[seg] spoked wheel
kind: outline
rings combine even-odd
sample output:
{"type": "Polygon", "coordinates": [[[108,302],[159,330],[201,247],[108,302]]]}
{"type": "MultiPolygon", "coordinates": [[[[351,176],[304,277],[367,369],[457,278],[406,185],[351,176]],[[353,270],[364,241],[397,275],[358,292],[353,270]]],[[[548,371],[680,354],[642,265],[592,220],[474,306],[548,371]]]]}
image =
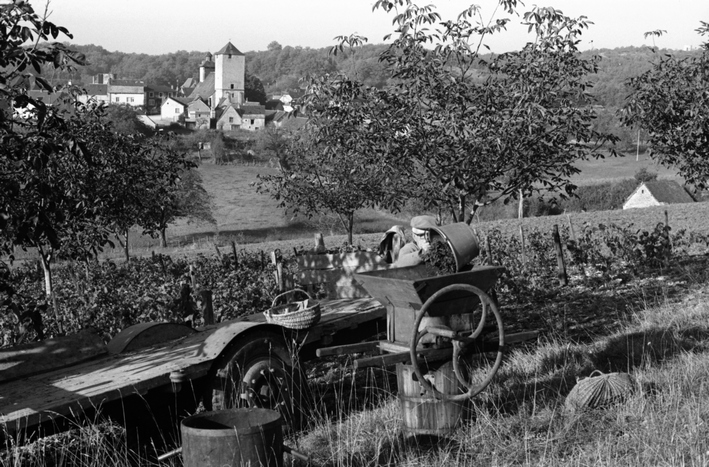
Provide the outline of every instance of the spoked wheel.
{"type": "Polygon", "coordinates": [[[428,299],[417,313],[413,328],[414,334],[410,342],[410,356],[413,368],[419,382],[427,392],[438,399],[454,401],[462,401],[474,397],[487,387],[498,370],[502,362],[504,346],[504,330],[500,313],[496,304],[488,294],[477,287],[467,284],[453,284],[439,290],[428,299]],[[425,378],[418,363],[417,348],[420,340],[424,335],[430,334],[451,339],[453,347],[452,363],[456,377],[461,385],[467,389],[466,393],[453,395],[440,392],[425,378]],[[475,312],[475,316],[480,318],[475,330],[466,335],[462,332],[456,332],[446,328],[432,326],[418,331],[423,318],[427,313],[432,304],[443,296],[453,292],[465,292],[477,295],[481,305],[479,310],[475,312]],[[497,339],[494,359],[480,346],[485,342],[493,340],[496,333],[497,339]],[[487,319],[490,312],[494,316],[496,327],[487,326],[487,319]],[[482,378],[471,379],[472,373],[484,371],[482,378]],[[465,365],[460,361],[464,358],[471,360],[465,365]]]}
{"type": "Polygon", "coordinates": [[[295,427],[299,422],[299,396],[302,383],[299,370],[293,368],[291,355],[282,336],[274,332],[258,330],[235,339],[213,366],[210,374],[212,384],[207,399],[211,404],[211,409],[216,410],[243,407],[266,408],[279,411],[289,425],[295,427]]]}

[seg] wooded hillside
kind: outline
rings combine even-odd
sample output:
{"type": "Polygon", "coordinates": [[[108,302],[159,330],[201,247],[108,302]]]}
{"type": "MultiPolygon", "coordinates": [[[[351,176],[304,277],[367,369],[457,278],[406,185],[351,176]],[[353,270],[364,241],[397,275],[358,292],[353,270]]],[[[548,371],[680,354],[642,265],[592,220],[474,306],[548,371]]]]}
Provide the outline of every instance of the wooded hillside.
{"type": "MultiPolygon", "coordinates": [[[[308,74],[316,75],[340,71],[356,77],[367,85],[380,87],[389,80],[378,58],[386,45],[366,45],[352,54],[331,55],[329,46],[317,49],[297,46],[283,46],[275,41],[270,43],[267,50],[245,52],[246,57],[247,73],[259,78],[263,84],[267,94],[285,92],[297,93],[300,79],[308,74]]],[[[198,78],[199,66],[208,51],[179,51],[167,54],[157,55],[117,52],[111,52],[98,45],[72,45],[71,47],[85,55],[88,63],[71,77],[89,83],[92,76],[99,73],[115,73],[118,77],[144,80],[148,83],[168,85],[181,84],[189,77],[198,78]]],[[[592,93],[596,96],[599,105],[606,107],[617,107],[622,105],[626,92],[623,83],[630,77],[648,69],[653,53],[648,47],[623,47],[612,49],[600,49],[583,52],[582,56],[587,58],[594,54],[602,56],[598,73],[593,79],[595,85],[592,93]]],[[[671,53],[680,57],[700,52],[671,51],[662,49],[658,53],[671,53]]]]}

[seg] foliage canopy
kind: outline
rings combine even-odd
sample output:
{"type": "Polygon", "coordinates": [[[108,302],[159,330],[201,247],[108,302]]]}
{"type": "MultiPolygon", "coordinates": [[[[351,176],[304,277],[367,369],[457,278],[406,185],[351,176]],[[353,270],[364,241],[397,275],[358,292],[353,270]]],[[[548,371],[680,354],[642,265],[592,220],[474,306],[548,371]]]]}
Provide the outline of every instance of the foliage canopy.
{"type": "MultiPolygon", "coordinates": [[[[707,189],[709,179],[709,116],[706,111],[709,106],[709,41],[701,45],[701,54],[687,57],[678,57],[672,54],[657,55],[649,70],[627,81],[630,92],[621,114],[621,120],[624,125],[638,127],[647,131],[651,150],[651,156],[663,165],[676,168],[687,184],[692,185],[699,190],[707,189]]],[[[709,35],[709,23],[701,22],[701,26],[696,30],[702,35],[709,35]]],[[[658,30],[654,34],[662,34],[658,30]]]]}

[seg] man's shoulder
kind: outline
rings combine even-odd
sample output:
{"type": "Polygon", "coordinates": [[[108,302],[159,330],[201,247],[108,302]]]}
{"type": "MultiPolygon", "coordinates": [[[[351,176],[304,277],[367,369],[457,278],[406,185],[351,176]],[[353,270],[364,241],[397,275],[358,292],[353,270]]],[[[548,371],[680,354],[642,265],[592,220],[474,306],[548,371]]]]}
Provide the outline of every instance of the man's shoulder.
{"type": "Polygon", "coordinates": [[[402,256],[408,254],[417,253],[420,249],[420,247],[415,243],[407,243],[407,244],[403,246],[399,252],[399,256],[402,256]]]}

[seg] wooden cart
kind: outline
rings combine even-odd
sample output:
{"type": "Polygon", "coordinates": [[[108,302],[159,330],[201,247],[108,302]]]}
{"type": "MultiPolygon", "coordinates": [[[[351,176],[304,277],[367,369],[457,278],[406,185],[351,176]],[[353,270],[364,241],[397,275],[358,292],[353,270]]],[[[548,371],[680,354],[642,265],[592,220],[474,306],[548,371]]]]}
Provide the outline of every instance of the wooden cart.
{"type": "Polygon", "coordinates": [[[419,381],[426,391],[438,398],[449,400],[469,399],[479,393],[488,385],[499,368],[507,344],[535,338],[538,332],[532,331],[506,336],[501,315],[492,289],[505,268],[497,266],[480,266],[467,271],[432,277],[425,264],[411,267],[384,270],[355,274],[356,280],[373,296],[387,306],[387,340],[369,343],[330,347],[317,350],[319,356],[360,352],[375,352],[377,356],[361,358],[355,361],[356,367],[387,366],[399,363],[411,364],[419,381]],[[436,389],[424,376],[422,365],[451,359],[457,380],[467,390],[460,394],[446,394],[436,389]],[[463,357],[469,358],[478,355],[486,370],[485,376],[477,382],[466,379],[467,370],[461,367],[463,357]]]}

